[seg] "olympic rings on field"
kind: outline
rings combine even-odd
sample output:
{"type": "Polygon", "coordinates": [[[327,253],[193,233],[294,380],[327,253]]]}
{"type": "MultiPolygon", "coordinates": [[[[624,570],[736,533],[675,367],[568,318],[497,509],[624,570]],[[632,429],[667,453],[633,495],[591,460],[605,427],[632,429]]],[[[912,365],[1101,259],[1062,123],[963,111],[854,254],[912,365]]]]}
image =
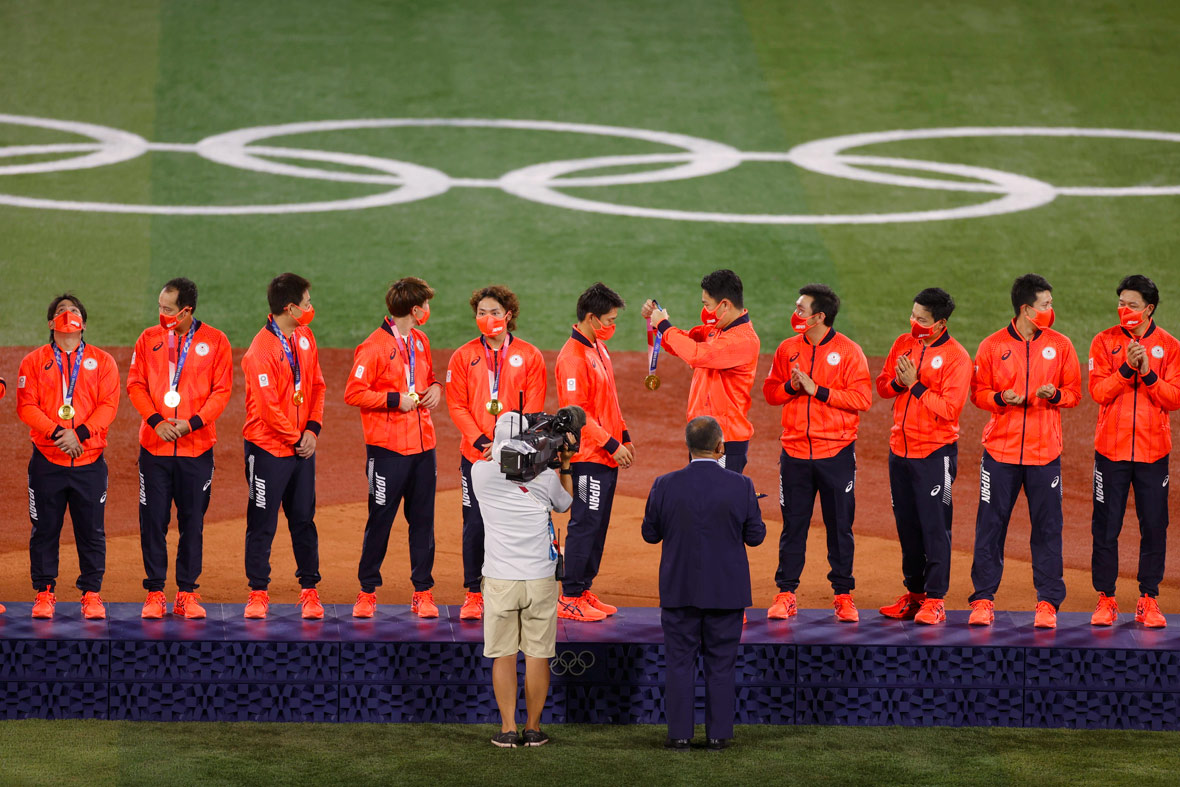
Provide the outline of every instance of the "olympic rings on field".
{"type": "Polygon", "coordinates": [[[567,650],[559,653],[551,662],[551,671],[553,675],[558,676],[568,675],[573,677],[577,677],[582,675],[595,664],[595,657],[592,651],[586,650],[576,653],[572,650],[567,650]]]}
{"type": "Polygon", "coordinates": [[[133,133],[87,123],[0,114],[0,123],[84,136],[91,141],[0,146],[0,175],[28,175],[81,170],[128,162],[148,152],[195,154],[211,162],[256,173],[324,181],[390,187],[378,193],[343,199],[297,203],[229,205],[162,205],[51,199],[0,193],[0,205],[74,211],[164,215],[224,215],[279,214],[355,210],[408,203],[443,194],[453,188],[493,188],[529,201],[566,209],[612,215],[682,221],[753,224],[877,224],[974,218],[1030,210],[1061,197],[1180,196],[1180,184],[1117,187],[1055,186],[1032,177],[985,167],[847,152],[872,145],[913,140],[978,137],[1073,137],[1180,142],[1180,132],[1041,127],[969,127],[884,131],[839,136],[800,144],[786,152],[744,152],[724,143],[676,133],[589,124],[543,121],[480,119],[365,119],[303,122],[241,129],[210,136],[194,144],[153,143],[133,133]],[[990,195],[989,201],[952,208],[897,212],[848,214],[774,214],[676,210],[606,202],[569,194],[564,190],[672,182],[724,173],[745,162],[786,163],[822,175],[867,183],[919,189],[990,195]],[[521,130],[602,136],[667,146],[671,152],[603,156],[547,162],[523,167],[493,179],[457,178],[433,168],[391,158],[259,143],[302,134],[394,128],[465,128],[521,130]],[[956,179],[907,175],[882,170],[912,170],[956,179]],[[2,163],[20,158],[55,156],[77,154],[23,163],[2,163]],[[577,174],[626,167],[632,170],[615,174],[577,174]],[[661,169],[633,169],[668,164],[661,169]],[[330,170],[315,164],[347,168],[330,170]]]}

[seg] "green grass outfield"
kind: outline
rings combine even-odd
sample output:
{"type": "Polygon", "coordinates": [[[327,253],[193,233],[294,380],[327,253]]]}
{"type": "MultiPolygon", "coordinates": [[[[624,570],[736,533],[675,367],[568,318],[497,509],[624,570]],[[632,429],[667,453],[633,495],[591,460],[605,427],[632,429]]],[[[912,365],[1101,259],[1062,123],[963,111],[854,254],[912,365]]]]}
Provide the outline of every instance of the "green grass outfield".
{"type": "MultiPolygon", "coordinates": [[[[246,126],[326,119],[413,117],[532,119],[613,125],[691,134],[752,151],[784,151],[798,143],[845,133],[967,125],[1083,126],[1180,132],[1180,4],[1039,0],[905,2],[729,0],[551,2],[547,0],[372,2],[368,0],[114,0],[95,5],[68,0],[0,1],[0,112],[105,124],[160,142],[185,143],[246,126]]],[[[1180,197],[1061,197],[1042,208],[989,218],[873,226],[779,226],[696,223],[591,214],[527,202],[494,189],[461,188],[421,202],[359,211],[278,216],[142,216],[0,207],[0,345],[40,343],[46,301],[65,286],[78,290],[90,308],[93,343],[128,346],[151,320],[160,282],[181,273],[199,280],[202,315],[242,346],[261,323],[264,283],[276,272],[293,269],[313,279],[319,337],[325,346],[352,347],[380,318],[383,286],[401,274],[424,274],[439,290],[430,327],[436,347],[457,346],[474,332],[465,298],[473,288],[496,279],[517,288],[525,305],[520,333],[546,348],[557,348],[567,334],[577,292],[600,277],[634,303],[656,293],[682,325],[695,319],[698,277],[719,266],[735,267],[745,278],[750,307],[768,350],[789,332],[787,307],[800,283],[830,282],[846,299],[839,326],[877,356],[906,328],[910,297],[922,286],[943,285],[960,300],[954,330],[970,348],[1010,317],[1007,291],[1014,276],[1035,269],[1054,282],[1060,326],[1084,349],[1095,332],[1115,322],[1113,286],[1125,272],[1153,275],[1167,300],[1180,294],[1174,232],[1180,217],[1180,197]]],[[[774,163],[749,163],[724,174],[672,183],[565,190],[581,197],[668,208],[756,212],[876,212],[972,205],[990,196],[849,182],[774,163]]],[[[237,171],[183,153],[157,152],[123,164],[84,171],[0,176],[0,192],[29,196],[165,204],[220,204],[333,199],[377,192],[378,186],[321,182],[237,171]]],[[[872,146],[861,152],[982,165],[1071,186],[1180,184],[1180,146],[1168,142],[1014,138],[911,141],[872,146]]],[[[439,168],[455,177],[493,178],[515,167],[563,158],[669,150],[650,143],[546,132],[420,129],[307,134],[274,143],[388,156],[439,168]]],[[[0,123],[0,146],[79,138],[0,123]]],[[[612,346],[635,350],[644,346],[640,320],[632,314],[612,346]]]]}
{"type": "Polygon", "coordinates": [[[1173,784],[1180,767],[1180,738],[1177,733],[1006,729],[785,727],[751,726],[737,728],[737,746],[725,752],[670,753],[662,750],[663,726],[554,725],[546,728],[554,743],[539,749],[496,750],[488,740],[498,729],[487,725],[229,724],[22,721],[0,723],[0,781],[7,785],[295,784],[459,784],[482,785],[664,784],[955,785],[1138,785],[1173,784]]]}

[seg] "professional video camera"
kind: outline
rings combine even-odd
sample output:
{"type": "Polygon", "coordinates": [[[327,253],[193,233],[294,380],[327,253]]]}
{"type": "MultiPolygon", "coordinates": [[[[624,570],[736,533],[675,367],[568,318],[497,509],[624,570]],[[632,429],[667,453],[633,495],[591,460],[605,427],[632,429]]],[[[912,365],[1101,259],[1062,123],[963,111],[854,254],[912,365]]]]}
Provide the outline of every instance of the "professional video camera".
{"type": "Polygon", "coordinates": [[[556,468],[560,466],[559,452],[564,449],[575,452],[580,448],[580,433],[586,422],[585,412],[581,407],[571,405],[559,409],[556,414],[539,413],[523,414],[530,427],[504,444],[501,450],[500,466],[507,479],[516,482],[527,482],[534,479],[547,468],[556,468]]]}

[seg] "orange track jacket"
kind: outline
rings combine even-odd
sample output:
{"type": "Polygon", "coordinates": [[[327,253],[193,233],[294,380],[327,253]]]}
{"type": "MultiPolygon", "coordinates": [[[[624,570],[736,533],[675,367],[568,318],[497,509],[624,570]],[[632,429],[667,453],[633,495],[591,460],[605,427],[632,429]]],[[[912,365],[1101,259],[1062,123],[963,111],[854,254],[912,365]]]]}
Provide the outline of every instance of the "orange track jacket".
{"type": "Polygon", "coordinates": [[[291,456],[304,431],[310,431],[318,435],[321,428],[325,402],[326,386],[318,358],[318,349],[311,328],[304,326],[297,327],[287,343],[297,359],[301,374],[301,390],[305,397],[301,406],[294,403],[294,375],[279,338],[265,325],[255,337],[241,362],[246,384],[246,419],[243,431],[244,439],[277,457],[291,456]]]}
{"type": "Polygon", "coordinates": [[[555,373],[560,406],[577,405],[585,410],[587,422],[581,433],[581,447],[572,462],[590,462],[617,467],[613,454],[620,445],[630,443],[631,439],[621,412],[611,360],[604,343],[588,339],[575,328],[559,354],[556,362],[555,373]]]}
{"type": "Polygon", "coordinates": [[[906,458],[923,458],[942,447],[956,442],[959,436],[959,417],[969,395],[972,372],[971,357],[958,341],[946,331],[929,346],[906,332],[896,339],[876,381],[876,389],[883,399],[893,398],[893,423],[890,434],[890,449],[893,454],[906,458]],[[896,363],[901,356],[908,356],[917,368],[918,380],[910,389],[896,382],[896,363]]]}

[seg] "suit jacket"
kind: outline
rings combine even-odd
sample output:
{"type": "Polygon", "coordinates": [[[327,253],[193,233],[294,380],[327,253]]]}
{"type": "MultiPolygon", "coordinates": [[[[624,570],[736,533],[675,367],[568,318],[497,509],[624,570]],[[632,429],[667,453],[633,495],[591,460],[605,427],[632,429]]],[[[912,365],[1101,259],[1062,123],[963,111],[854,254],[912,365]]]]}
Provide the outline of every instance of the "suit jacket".
{"type": "Polygon", "coordinates": [[[739,609],[752,605],[750,572],[745,545],[756,546],[762,542],[766,532],[752,482],[748,477],[725,469],[714,461],[695,461],[682,469],[656,478],[648,497],[641,533],[648,543],[663,542],[659,582],[661,607],[695,607],[709,609],[739,609]]]}

